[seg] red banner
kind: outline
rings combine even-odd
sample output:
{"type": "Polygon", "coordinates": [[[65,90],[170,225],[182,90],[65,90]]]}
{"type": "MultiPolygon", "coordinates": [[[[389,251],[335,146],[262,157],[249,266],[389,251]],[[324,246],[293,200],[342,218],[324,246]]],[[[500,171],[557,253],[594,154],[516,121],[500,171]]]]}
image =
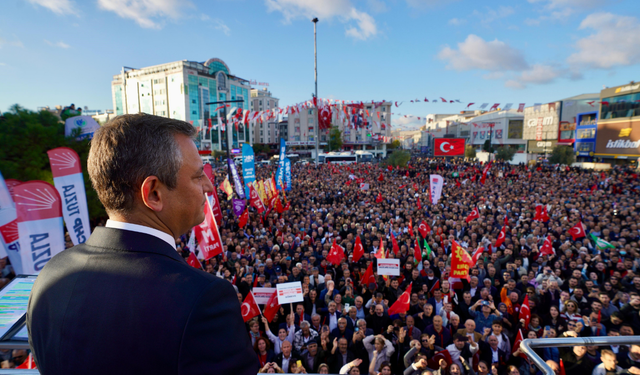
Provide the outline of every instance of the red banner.
{"type": "Polygon", "coordinates": [[[455,241],[452,242],[451,265],[451,277],[463,279],[464,278],[469,279],[469,269],[473,262],[471,258],[467,252],[455,241]]]}
{"type": "Polygon", "coordinates": [[[462,138],[434,138],[434,156],[464,156],[465,150],[465,140],[462,138]]]}
{"type": "Polygon", "coordinates": [[[209,259],[223,252],[220,234],[210,205],[208,200],[206,200],[204,209],[205,219],[201,224],[195,227],[195,233],[205,260],[209,259]]]}
{"type": "MultiPolygon", "coordinates": [[[[210,204],[215,218],[218,225],[222,225],[222,219],[223,219],[220,205],[219,200],[217,193],[217,189],[214,188],[213,191],[208,193],[209,199],[210,204]]],[[[211,182],[214,187],[216,186],[215,181],[215,177],[213,176],[212,169],[211,165],[207,163],[203,166],[204,172],[211,182]]]]}

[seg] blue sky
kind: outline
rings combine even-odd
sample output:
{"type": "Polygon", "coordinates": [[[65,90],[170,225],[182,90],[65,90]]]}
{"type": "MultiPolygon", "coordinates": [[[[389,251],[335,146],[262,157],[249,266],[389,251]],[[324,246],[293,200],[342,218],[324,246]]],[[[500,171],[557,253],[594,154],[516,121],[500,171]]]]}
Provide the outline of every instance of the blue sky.
{"type": "MultiPolygon", "coordinates": [[[[379,100],[406,101],[393,112],[422,117],[429,113],[454,113],[465,108],[468,102],[483,103],[528,103],[546,102],[640,80],[640,8],[638,0],[538,0],[502,1],[430,0],[244,0],[206,1],[192,0],[2,0],[0,4],[0,111],[6,111],[14,102],[31,109],[41,106],[73,103],[95,109],[112,109],[110,82],[123,66],[143,67],[184,59],[201,62],[213,57],[222,58],[229,66],[232,73],[244,78],[270,83],[270,91],[286,105],[309,99],[313,89],[313,16],[318,16],[318,41],[319,97],[362,101],[379,100]],[[424,103],[414,104],[407,101],[425,97],[431,100],[440,97],[459,100],[465,104],[424,103]]],[[[396,117],[395,125],[414,128],[419,122],[396,117]]]]}

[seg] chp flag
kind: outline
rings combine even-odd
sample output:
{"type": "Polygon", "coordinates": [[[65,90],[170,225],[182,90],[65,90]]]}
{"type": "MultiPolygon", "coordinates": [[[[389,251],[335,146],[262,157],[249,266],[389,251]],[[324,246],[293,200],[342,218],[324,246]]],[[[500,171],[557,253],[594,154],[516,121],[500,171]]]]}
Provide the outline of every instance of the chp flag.
{"type": "Polygon", "coordinates": [[[205,260],[207,260],[217,255],[222,253],[222,242],[218,227],[208,200],[205,195],[204,213],[206,217],[202,223],[194,228],[201,252],[205,260]]]}
{"type": "Polygon", "coordinates": [[[62,216],[62,204],[60,196],[56,188],[44,181],[30,181],[19,185],[14,188],[14,196],[17,212],[18,231],[21,251],[22,273],[27,274],[38,274],[51,258],[65,249],[64,230],[62,216]]]}
{"type": "Polygon", "coordinates": [[[465,138],[434,138],[434,156],[464,156],[465,150],[465,138]]]}
{"type": "Polygon", "coordinates": [[[76,245],[86,242],[90,234],[90,226],[88,208],[82,171],[79,156],[74,150],[66,147],[58,147],[47,152],[49,158],[55,186],[62,200],[62,211],[66,227],[73,244],[76,245]]]}
{"type": "MultiPolygon", "coordinates": [[[[14,188],[23,182],[13,179],[7,179],[2,183],[2,177],[0,173],[0,233],[4,242],[9,259],[16,274],[22,274],[22,270],[17,220],[17,214],[13,198],[14,188]],[[7,196],[11,199],[11,203],[8,203],[7,196]]],[[[3,257],[2,250],[0,246],[0,257],[3,257]]]]}
{"type": "Polygon", "coordinates": [[[433,205],[437,204],[441,197],[444,184],[444,178],[440,175],[435,175],[431,174],[430,177],[430,198],[433,205]]]}

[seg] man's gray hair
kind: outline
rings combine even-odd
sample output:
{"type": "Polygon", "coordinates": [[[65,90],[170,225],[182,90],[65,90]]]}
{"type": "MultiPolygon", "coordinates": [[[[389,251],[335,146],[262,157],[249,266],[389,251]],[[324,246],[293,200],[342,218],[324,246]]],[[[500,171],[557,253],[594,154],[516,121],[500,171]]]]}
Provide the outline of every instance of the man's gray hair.
{"type": "Polygon", "coordinates": [[[125,214],[129,213],[133,207],[137,191],[148,176],[155,176],[171,190],[176,188],[178,172],[182,163],[182,154],[175,138],[178,133],[192,138],[197,132],[191,124],[183,121],[145,114],[129,114],[118,116],[97,130],[92,141],[87,163],[87,168],[92,184],[107,212],[125,214]]]}
{"type": "Polygon", "coordinates": [[[300,328],[310,328],[310,323],[308,321],[304,320],[300,322],[300,328]]]}

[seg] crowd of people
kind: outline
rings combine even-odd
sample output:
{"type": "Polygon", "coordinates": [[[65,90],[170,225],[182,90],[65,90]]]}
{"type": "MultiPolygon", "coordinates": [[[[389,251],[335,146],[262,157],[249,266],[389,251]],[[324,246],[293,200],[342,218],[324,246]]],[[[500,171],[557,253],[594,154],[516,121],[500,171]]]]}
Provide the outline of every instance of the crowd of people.
{"type": "MultiPolygon", "coordinates": [[[[233,282],[241,302],[254,287],[273,287],[278,283],[301,281],[305,302],[282,307],[273,320],[257,317],[246,324],[263,372],[378,374],[536,374],[540,371],[513,345],[520,331],[524,338],[538,338],[633,335],[640,333],[640,285],[639,260],[640,183],[636,171],[618,166],[607,172],[543,165],[528,166],[493,163],[482,182],[483,164],[413,158],[405,169],[384,168],[376,164],[294,166],[292,190],[286,194],[290,207],[286,212],[261,215],[253,211],[246,226],[240,228],[224,193],[218,191],[224,215],[220,230],[226,252],[202,263],[205,271],[233,282]],[[450,253],[454,241],[473,254],[480,246],[485,250],[470,270],[470,280],[450,279],[450,253]],[[400,277],[375,276],[376,283],[360,280],[382,244],[388,257],[401,259],[400,277]],[[440,174],[446,182],[438,204],[431,204],[429,196],[429,174],[440,174]],[[387,312],[411,284],[409,310],[389,316],[387,312]],[[337,265],[326,260],[334,241],[344,249],[346,257],[337,265]],[[531,314],[527,327],[518,314],[526,296],[531,314]],[[356,262],[351,261],[357,236],[364,247],[364,256],[356,262]],[[574,240],[568,231],[581,222],[587,235],[574,240]],[[552,242],[553,254],[540,254],[546,238],[552,242]],[[425,238],[417,227],[423,220],[430,228],[425,238]],[[503,225],[507,227],[504,242],[495,246],[503,225]],[[536,216],[536,206],[546,207],[546,218],[536,216]],[[480,217],[467,222],[466,218],[477,207],[480,217]],[[393,252],[392,233],[398,244],[398,253],[393,252]],[[416,241],[420,249],[421,263],[416,260],[416,241]],[[369,184],[368,191],[353,181],[369,184]]],[[[570,374],[640,373],[640,343],[631,346],[547,348],[536,351],[553,369],[570,374]]],[[[267,178],[275,171],[267,167],[258,170],[258,178],[267,178]]],[[[218,184],[228,174],[225,168],[217,170],[218,184]]],[[[187,258],[186,237],[181,240],[179,250],[187,258]]]]}
{"type": "MultiPolygon", "coordinates": [[[[305,301],[283,306],[271,321],[261,315],[247,322],[246,327],[263,372],[367,374],[500,375],[528,375],[541,373],[514,344],[520,331],[524,338],[537,338],[640,335],[640,257],[638,223],[640,219],[640,182],[636,170],[617,166],[606,172],[547,165],[514,165],[493,162],[482,179],[484,164],[413,157],[406,168],[387,168],[377,164],[327,165],[293,165],[291,191],[287,192],[288,211],[260,214],[251,209],[249,222],[241,228],[225,193],[217,189],[223,214],[219,227],[224,249],[223,254],[202,262],[203,270],[232,282],[241,304],[254,287],[274,287],[279,283],[301,281],[305,301]],[[481,247],[482,254],[471,268],[469,280],[451,278],[451,252],[454,241],[473,255],[481,247]],[[372,262],[374,271],[381,245],[387,258],[400,258],[401,276],[374,276],[375,282],[361,279],[372,262]],[[439,202],[432,204],[429,197],[429,177],[432,173],[444,176],[445,185],[439,202]],[[406,291],[411,297],[408,311],[388,315],[388,310],[406,291]],[[333,242],[344,249],[345,257],[338,265],[326,260],[333,242]],[[364,247],[364,255],[354,263],[353,252],[357,236],[364,247]],[[527,300],[531,315],[527,326],[518,312],[527,300]],[[586,235],[574,239],[568,231],[581,222],[586,235]],[[552,243],[553,254],[540,253],[545,240],[552,243]],[[417,228],[423,221],[430,227],[425,237],[417,228]],[[465,220],[476,207],[480,217],[465,220]],[[497,240],[504,226],[506,236],[502,243],[497,240]],[[390,236],[398,243],[397,254],[390,236]]],[[[559,375],[640,373],[640,343],[607,347],[581,346],[535,350],[559,375]]],[[[200,257],[198,248],[189,250],[187,234],[176,242],[184,259],[193,251],[200,257]]],[[[275,166],[261,166],[256,170],[258,179],[269,178],[275,171],[275,166]]],[[[214,169],[216,187],[226,178],[227,168],[214,169]]]]}

